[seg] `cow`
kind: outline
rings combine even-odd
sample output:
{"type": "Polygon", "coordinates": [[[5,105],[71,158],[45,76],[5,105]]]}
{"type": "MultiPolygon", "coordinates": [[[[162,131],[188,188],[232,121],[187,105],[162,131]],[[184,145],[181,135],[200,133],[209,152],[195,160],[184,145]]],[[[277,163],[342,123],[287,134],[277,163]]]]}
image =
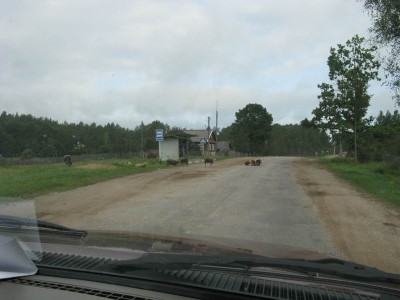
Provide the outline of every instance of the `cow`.
{"type": "Polygon", "coordinates": [[[188,158],[182,158],[179,160],[180,164],[184,164],[188,165],[188,158]]]}
{"type": "Polygon", "coordinates": [[[147,154],[147,158],[149,159],[153,159],[158,157],[157,156],[156,154],[152,152],[148,152],[147,154]]]}
{"type": "Polygon", "coordinates": [[[176,166],[179,162],[178,160],[170,159],[169,159],[165,162],[167,162],[167,165],[172,165],[176,166]]]}
{"type": "Polygon", "coordinates": [[[211,158],[205,158],[204,160],[205,168],[207,165],[208,162],[212,168],[213,163],[213,159],[211,158]]]}
{"type": "Polygon", "coordinates": [[[260,159],[256,159],[258,160],[250,160],[244,162],[246,163],[243,163],[247,166],[260,166],[262,162],[262,160],[260,159]]]}
{"type": "Polygon", "coordinates": [[[141,163],[135,164],[135,167],[145,168],[147,166],[147,162],[143,162],[145,163],[141,163]]]}
{"type": "Polygon", "coordinates": [[[70,155],[65,155],[64,158],[64,162],[67,164],[65,165],[71,166],[72,164],[72,159],[70,155]]]}

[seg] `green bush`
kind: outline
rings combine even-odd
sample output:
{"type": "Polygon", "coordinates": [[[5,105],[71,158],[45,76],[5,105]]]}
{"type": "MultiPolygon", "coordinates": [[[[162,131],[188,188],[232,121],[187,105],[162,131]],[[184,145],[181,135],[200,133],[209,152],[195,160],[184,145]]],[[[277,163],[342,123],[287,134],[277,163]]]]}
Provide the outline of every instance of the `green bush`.
{"type": "Polygon", "coordinates": [[[398,160],[396,160],[389,163],[389,168],[394,171],[400,171],[400,161],[398,160]]]}
{"type": "Polygon", "coordinates": [[[34,156],[33,151],[30,149],[25,149],[21,154],[21,158],[24,159],[32,159],[34,156]]]}
{"type": "Polygon", "coordinates": [[[385,168],[383,167],[378,167],[373,170],[375,172],[373,173],[380,174],[385,174],[385,168]]]}

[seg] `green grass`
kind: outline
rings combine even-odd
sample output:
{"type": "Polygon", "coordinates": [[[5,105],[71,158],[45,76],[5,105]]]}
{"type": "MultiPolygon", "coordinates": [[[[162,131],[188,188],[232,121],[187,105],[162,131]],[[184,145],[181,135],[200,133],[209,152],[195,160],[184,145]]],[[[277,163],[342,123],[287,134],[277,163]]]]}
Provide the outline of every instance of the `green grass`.
{"type": "Polygon", "coordinates": [[[389,202],[396,205],[400,205],[400,170],[397,165],[389,164],[382,162],[374,162],[363,164],[355,164],[353,160],[350,159],[336,158],[331,159],[327,158],[320,158],[321,163],[338,176],[349,182],[363,191],[375,197],[389,202]]]}
{"type": "Polygon", "coordinates": [[[166,167],[165,163],[159,164],[157,160],[121,159],[117,160],[90,161],[75,163],[70,168],[64,164],[34,165],[28,166],[19,166],[0,168],[0,197],[17,197],[28,198],[43,194],[68,190],[123,176],[147,172],[166,167]],[[133,166],[137,163],[145,161],[148,163],[147,168],[140,168],[133,166]],[[93,169],[93,164],[97,165],[93,169]]]}

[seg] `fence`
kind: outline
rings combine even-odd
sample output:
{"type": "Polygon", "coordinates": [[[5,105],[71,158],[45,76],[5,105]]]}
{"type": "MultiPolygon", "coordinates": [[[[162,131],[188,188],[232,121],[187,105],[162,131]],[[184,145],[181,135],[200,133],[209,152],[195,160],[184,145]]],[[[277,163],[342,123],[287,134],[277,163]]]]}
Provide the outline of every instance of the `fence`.
{"type": "MultiPolygon", "coordinates": [[[[123,159],[142,158],[147,157],[147,153],[143,152],[144,153],[138,152],[131,152],[129,153],[111,153],[89,154],[75,155],[71,155],[73,162],[78,162],[90,160],[96,160],[119,159],[123,159]]],[[[0,157],[0,166],[5,166],[28,165],[51,164],[58,163],[64,163],[64,157],[59,157],[53,156],[55,157],[37,158],[28,159],[14,158],[8,158],[0,157]]]]}
{"type": "MultiPolygon", "coordinates": [[[[142,152],[118,153],[83,154],[79,155],[71,155],[73,162],[79,162],[91,160],[99,160],[118,159],[147,158],[158,158],[158,150],[149,150],[142,152]]],[[[47,164],[64,163],[64,156],[53,157],[27,159],[17,158],[5,158],[0,155],[0,166],[34,165],[47,164]]],[[[217,154],[231,157],[246,156],[242,153],[233,151],[229,151],[223,152],[221,151],[217,154]]],[[[188,153],[189,159],[192,158],[202,157],[203,156],[201,151],[189,151],[188,153]]]]}

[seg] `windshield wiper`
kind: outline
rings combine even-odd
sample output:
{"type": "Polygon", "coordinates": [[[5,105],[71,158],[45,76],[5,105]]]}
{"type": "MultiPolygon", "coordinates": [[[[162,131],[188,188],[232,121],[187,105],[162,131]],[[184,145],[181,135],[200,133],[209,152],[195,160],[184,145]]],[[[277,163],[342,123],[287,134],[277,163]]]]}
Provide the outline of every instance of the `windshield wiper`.
{"type": "Polygon", "coordinates": [[[37,229],[41,232],[55,234],[59,234],[70,235],[74,236],[83,237],[87,235],[87,231],[74,229],[61,225],[45,221],[19,217],[13,216],[4,215],[0,215],[0,230],[4,230],[21,231],[28,229],[37,229]],[[42,230],[44,229],[52,229],[50,230],[42,230]]]}
{"type": "Polygon", "coordinates": [[[229,265],[233,264],[244,265],[249,268],[262,267],[268,267],[283,268],[302,272],[306,271],[310,273],[318,273],[342,277],[359,280],[360,279],[372,282],[383,282],[400,283],[400,275],[392,273],[387,273],[376,268],[370,267],[352,262],[334,258],[314,260],[284,259],[256,257],[231,258],[226,257],[228,258],[217,258],[216,260],[204,261],[200,261],[199,264],[206,265],[206,264],[215,265],[229,265]]]}
{"type": "Polygon", "coordinates": [[[387,282],[400,284],[400,275],[385,272],[378,269],[365,266],[335,258],[330,259],[312,260],[287,259],[245,256],[244,257],[238,256],[227,257],[211,256],[183,255],[179,254],[150,253],[144,255],[137,259],[114,262],[101,266],[99,271],[104,271],[120,273],[127,273],[139,270],[177,270],[188,269],[207,266],[214,267],[221,267],[238,268],[248,270],[251,268],[265,267],[277,268],[301,272],[318,273],[342,277],[350,279],[361,280],[373,282],[387,282]]]}

